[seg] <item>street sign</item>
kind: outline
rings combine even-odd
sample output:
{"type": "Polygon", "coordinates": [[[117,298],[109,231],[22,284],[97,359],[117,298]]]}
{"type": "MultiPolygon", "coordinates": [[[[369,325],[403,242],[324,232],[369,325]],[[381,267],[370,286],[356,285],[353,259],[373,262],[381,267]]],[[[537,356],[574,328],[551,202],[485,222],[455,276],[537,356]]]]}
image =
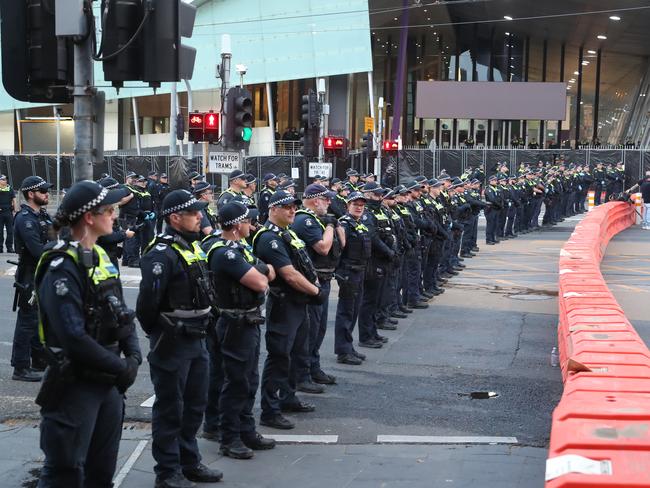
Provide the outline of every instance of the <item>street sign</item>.
{"type": "Polygon", "coordinates": [[[225,152],[210,152],[208,160],[208,172],[212,173],[227,174],[236,169],[241,169],[241,156],[239,152],[225,152]]]}
{"type": "Polygon", "coordinates": [[[363,132],[366,133],[369,131],[374,134],[375,131],[374,126],[374,118],[372,117],[365,117],[364,120],[364,128],[363,132]]]}
{"type": "Polygon", "coordinates": [[[310,162],[308,169],[308,176],[313,177],[317,175],[326,176],[330,179],[332,172],[332,163],[328,163],[310,162]]]}

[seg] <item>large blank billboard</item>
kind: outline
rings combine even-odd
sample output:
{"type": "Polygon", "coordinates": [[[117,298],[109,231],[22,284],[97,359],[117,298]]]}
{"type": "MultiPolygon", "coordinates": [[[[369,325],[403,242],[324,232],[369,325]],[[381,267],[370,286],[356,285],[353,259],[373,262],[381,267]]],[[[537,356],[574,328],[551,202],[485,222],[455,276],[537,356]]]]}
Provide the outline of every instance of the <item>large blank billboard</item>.
{"type": "Polygon", "coordinates": [[[566,84],[561,82],[468,82],[446,81],[417,81],[416,117],[423,118],[493,119],[508,120],[564,120],[566,111],[566,84]]]}

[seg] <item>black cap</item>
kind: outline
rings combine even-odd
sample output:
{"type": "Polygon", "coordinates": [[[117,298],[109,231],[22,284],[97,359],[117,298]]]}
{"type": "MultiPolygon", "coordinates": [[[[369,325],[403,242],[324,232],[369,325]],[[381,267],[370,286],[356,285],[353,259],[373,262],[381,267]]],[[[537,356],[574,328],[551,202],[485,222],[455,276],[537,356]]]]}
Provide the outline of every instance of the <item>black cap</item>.
{"type": "Polygon", "coordinates": [[[258,213],[256,209],[249,208],[240,201],[231,201],[223,205],[219,210],[219,220],[222,225],[233,225],[247,219],[253,220],[258,217],[258,213]]]}
{"type": "Polygon", "coordinates": [[[336,196],[336,193],[331,191],[325,186],[320,184],[315,183],[307,186],[303,194],[303,199],[311,199],[320,197],[333,198],[336,196]]]}
{"type": "Polygon", "coordinates": [[[421,190],[422,188],[420,184],[417,181],[413,180],[405,184],[407,190],[411,191],[412,190],[421,190]]]}
{"type": "Polygon", "coordinates": [[[390,200],[394,199],[397,194],[397,192],[393,189],[387,189],[387,192],[384,194],[383,199],[386,200],[390,200]]]}
{"type": "Polygon", "coordinates": [[[439,187],[443,185],[443,182],[435,178],[430,178],[432,179],[428,180],[428,184],[433,188],[435,188],[439,187]]]}
{"type": "Polygon", "coordinates": [[[234,170],[229,173],[229,181],[233,181],[232,180],[241,178],[242,179],[246,179],[246,174],[242,171],[238,169],[234,170]]]}
{"type": "Polygon", "coordinates": [[[363,200],[365,203],[367,200],[366,196],[362,193],[358,191],[354,191],[348,195],[348,196],[346,200],[348,204],[349,203],[356,200],[363,200]]]}
{"type": "Polygon", "coordinates": [[[373,193],[377,194],[382,195],[386,193],[386,190],[381,187],[378,183],[374,182],[368,182],[361,188],[361,192],[364,193],[373,193]]]}
{"type": "Polygon", "coordinates": [[[351,168],[350,168],[346,171],[346,175],[349,177],[352,176],[359,176],[359,173],[355,170],[351,168]]]}
{"type": "Polygon", "coordinates": [[[166,195],[162,203],[162,215],[166,216],[176,212],[188,210],[192,211],[195,210],[201,210],[208,206],[208,202],[196,200],[196,199],[192,193],[183,189],[175,190],[166,195]]]}
{"type": "Polygon", "coordinates": [[[21,184],[20,191],[34,191],[47,189],[52,188],[53,184],[47,182],[39,176],[30,176],[25,178],[21,184]]]}
{"type": "Polygon", "coordinates": [[[167,178],[167,174],[163,172],[164,173],[160,173],[159,178],[167,178]]]}
{"type": "Polygon", "coordinates": [[[145,176],[141,175],[137,175],[136,181],[139,182],[146,182],[147,180],[147,178],[145,176]]]}
{"type": "Polygon", "coordinates": [[[269,201],[269,208],[286,205],[293,204],[301,205],[302,201],[291,194],[282,190],[278,190],[271,197],[269,201]]]}
{"type": "Polygon", "coordinates": [[[284,173],[280,173],[277,175],[277,179],[286,178],[288,177],[288,175],[284,173]]]}
{"type": "Polygon", "coordinates": [[[111,190],[94,181],[88,180],[84,180],[74,184],[66,193],[59,207],[59,214],[72,223],[76,221],[85,213],[103,205],[112,205],[117,203],[129,193],[126,188],[111,190]]]}
{"type": "Polygon", "coordinates": [[[341,179],[335,177],[333,178],[332,178],[330,182],[332,186],[333,185],[341,182],[341,179]]]}
{"type": "Polygon", "coordinates": [[[421,184],[424,183],[428,183],[426,177],[422,175],[420,175],[415,177],[415,181],[416,181],[421,184]]]}
{"type": "Polygon", "coordinates": [[[295,181],[293,179],[289,179],[283,183],[279,185],[279,189],[284,189],[292,187],[295,187],[296,185],[295,181]]]}
{"type": "Polygon", "coordinates": [[[408,194],[410,190],[405,187],[406,186],[399,184],[401,185],[396,186],[395,189],[396,193],[400,195],[408,194]]]}
{"type": "Polygon", "coordinates": [[[157,171],[153,170],[148,172],[148,176],[156,176],[158,175],[157,171]]]}
{"type": "Polygon", "coordinates": [[[270,180],[275,180],[279,178],[273,173],[268,173],[263,176],[263,182],[266,182],[270,180]]]}
{"type": "Polygon", "coordinates": [[[249,185],[257,182],[257,178],[253,175],[251,174],[246,174],[245,177],[247,186],[248,185],[249,185]]]}
{"type": "Polygon", "coordinates": [[[130,178],[139,176],[134,172],[132,171],[128,171],[126,175],[126,178],[130,178]]]}
{"type": "Polygon", "coordinates": [[[98,183],[103,187],[109,189],[115,189],[117,188],[121,185],[118,181],[111,177],[105,177],[98,181],[98,183]]]}
{"type": "Polygon", "coordinates": [[[196,195],[197,195],[206,191],[214,188],[214,186],[205,181],[201,181],[195,185],[192,189],[192,193],[196,195]]]}
{"type": "Polygon", "coordinates": [[[440,181],[450,180],[452,178],[446,173],[442,173],[436,178],[440,181]]]}

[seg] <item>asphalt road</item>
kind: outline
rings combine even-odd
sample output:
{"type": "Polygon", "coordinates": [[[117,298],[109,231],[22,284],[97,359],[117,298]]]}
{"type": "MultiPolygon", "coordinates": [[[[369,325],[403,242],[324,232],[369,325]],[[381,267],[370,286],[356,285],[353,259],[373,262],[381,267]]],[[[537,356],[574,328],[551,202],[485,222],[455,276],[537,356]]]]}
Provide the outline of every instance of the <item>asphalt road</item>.
{"type": "MultiPolygon", "coordinates": [[[[368,446],[355,453],[372,465],[373,456],[404,456],[415,463],[418,455],[433,462],[446,456],[456,465],[455,486],[476,486],[471,479],[489,486],[542,486],[545,454],[549,436],[551,412],[561,396],[562,385],[559,369],[550,367],[550,352],[556,341],[557,309],[557,263],[560,249],[578,219],[570,219],[554,229],[530,234],[492,246],[481,245],[480,256],[465,261],[467,269],[450,281],[447,292],[431,301],[429,310],[417,311],[401,321],[397,331],[383,331],[391,340],[382,350],[363,350],[369,357],[363,366],[337,365],[333,351],[334,299],[330,303],[330,328],[322,350],[323,368],[339,380],[322,395],[303,395],[318,406],[315,413],[292,415],[298,427],[282,434],[338,436],[334,446],[313,446],[312,451],[325,459],[351,453],[350,446],[368,446]],[[465,436],[473,438],[456,446],[424,446],[418,451],[402,442],[394,446],[378,445],[378,436],[465,436]],[[511,473],[504,482],[503,471],[486,477],[461,466],[482,456],[494,456],[494,462],[511,473]],[[488,436],[515,438],[514,445],[475,446],[488,436]],[[470,398],[470,392],[496,391],[497,397],[481,400],[470,398]]],[[[39,414],[33,402],[38,385],[12,381],[9,362],[15,315],[11,310],[12,276],[0,276],[0,312],[4,317],[0,330],[0,418],[7,426],[34,427],[39,414]]],[[[127,397],[127,420],[146,440],[151,408],[139,406],[153,394],[146,361],[127,397]]],[[[285,481],[294,468],[292,453],[298,454],[301,446],[283,446],[253,461],[262,469],[286,465],[285,481]]],[[[27,477],[29,464],[17,462],[15,453],[7,461],[7,468],[18,480],[27,477]]],[[[124,269],[123,273],[134,276],[126,284],[126,301],[133,307],[137,296],[136,270],[124,269]]],[[[150,451],[146,449],[134,471],[152,481],[150,451]]],[[[230,467],[233,461],[217,459],[215,444],[201,441],[212,460],[230,467]]],[[[36,445],[21,437],[33,462],[40,455],[36,445]]],[[[400,478],[395,486],[420,486],[400,478]]],[[[123,486],[142,486],[140,478],[134,479],[123,486]]],[[[0,273],[6,273],[9,266],[1,258],[0,273]]],[[[135,445],[124,443],[125,457],[135,445]]],[[[147,351],[147,341],[140,332],[143,351],[147,351]]],[[[261,433],[279,433],[261,427],[261,433]]],[[[234,472],[243,471],[236,462],[234,472]]],[[[367,486],[380,486],[368,481],[367,486]]],[[[4,462],[0,455],[0,469],[4,462]]]]}

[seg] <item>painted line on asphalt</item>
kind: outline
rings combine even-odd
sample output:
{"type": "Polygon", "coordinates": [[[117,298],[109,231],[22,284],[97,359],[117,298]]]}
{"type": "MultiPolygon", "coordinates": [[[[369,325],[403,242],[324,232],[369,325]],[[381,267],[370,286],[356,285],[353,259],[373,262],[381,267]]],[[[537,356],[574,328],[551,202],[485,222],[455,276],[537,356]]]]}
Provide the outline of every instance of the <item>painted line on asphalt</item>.
{"type": "Polygon", "coordinates": [[[124,464],[115,478],[113,482],[114,488],[119,488],[126,477],[144,450],[149,440],[140,440],[133,452],[124,464]]]}
{"type": "Polygon", "coordinates": [[[142,403],[141,404],[140,406],[143,407],[150,408],[152,407],[156,397],[157,396],[153,395],[150,397],[142,403]]]}
{"type": "Polygon", "coordinates": [[[518,444],[517,437],[502,437],[480,436],[424,436],[402,435],[377,435],[377,443],[394,444],[518,444]]]}
{"type": "Polygon", "coordinates": [[[264,437],[273,439],[279,443],[288,443],[323,444],[336,444],[338,441],[339,435],[283,435],[269,434],[265,433],[264,437]]]}

